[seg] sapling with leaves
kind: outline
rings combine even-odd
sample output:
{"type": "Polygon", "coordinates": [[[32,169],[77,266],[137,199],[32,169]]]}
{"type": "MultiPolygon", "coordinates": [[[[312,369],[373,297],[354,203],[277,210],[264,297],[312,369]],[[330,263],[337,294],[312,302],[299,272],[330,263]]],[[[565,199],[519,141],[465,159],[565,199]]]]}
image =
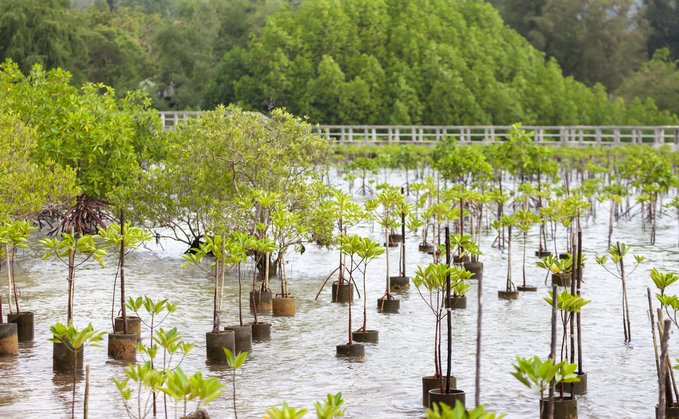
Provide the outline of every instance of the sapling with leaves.
{"type": "MultiPolygon", "coordinates": [[[[346,413],[346,409],[342,409],[341,407],[344,402],[342,398],[342,392],[333,395],[329,393],[323,403],[319,402],[314,402],[315,411],[318,419],[330,419],[342,417],[346,413]]],[[[300,419],[308,412],[306,408],[299,409],[289,406],[287,402],[283,402],[282,409],[273,406],[265,412],[270,416],[264,416],[264,419],[300,419]]]]}
{"type": "MultiPolygon", "coordinates": [[[[403,195],[394,188],[386,188],[377,195],[376,199],[367,200],[365,204],[366,211],[372,214],[382,228],[384,228],[385,243],[389,243],[389,234],[392,229],[400,225],[400,217],[398,217],[398,210],[402,205],[405,199],[403,195]]],[[[390,293],[389,252],[386,250],[386,290],[382,300],[390,300],[394,298],[390,293]]]]}
{"type": "MultiPolygon", "coordinates": [[[[125,301],[125,257],[133,251],[138,249],[140,245],[152,239],[152,234],[137,227],[132,227],[130,223],[125,223],[123,217],[123,212],[121,209],[121,224],[114,223],[109,225],[107,229],[98,228],[99,234],[94,238],[103,238],[105,242],[109,244],[118,258],[118,265],[120,277],[121,300],[120,300],[123,325],[123,333],[127,334],[128,330],[127,317],[125,301]]],[[[114,313],[115,299],[115,280],[114,284],[111,322],[115,333],[114,313]]]]}
{"type": "Polygon", "coordinates": [[[677,317],[679,310],[679,297],[676,295],[669,295],[665,293],[666,288],[679,280],[679,276],[672,272],[664,273],[661,272],[655,268],[651,269],[650,276],[656,287],[661,292],[656,294],[657,299],[660,301],[662,307],[665,311],[672,322],[679,328],[679,323],[677,317]],[[672,309],[672,313],[670,313],[670,309],[672,309]]]}
{"type": "MultiPolygon", "coordinates": [[[[467,271],[462,267],[431,263],[425,268],[418,266],[415,275],[412,279],[413,284],[417,287],[418,293],[434,315],[435,319],[434,350],[434,363],[435,371],[434,378],[439,378],[441,391],[443,393],[444,386],[441,359],[442,355],[440,350],[442,337],[441,326],[441,322],[444,316],[445,299],[448,282],[447,282],[450,277],[450,288],[453,290],[472,276],[472,273],[467,271]],[[428,296],[424,295],[421,288],[428,290],[428,296]]],[[[464,293],[466,291],[463,284],[457,291],[464,293]]]]}
{"type": "MultiPolygon", "coordinates": [[[[544,392],[563,383],[572,383],[581,381],[575,373],[578,364],[562,361],[555,364],[553,359],[549,359],[543,362],[537,355],[531,359],[522,358],[517,356],[517,363],[514,365],[515,371],[510,373],[526,386],[535,390],[540,393],[540,398],[544,400],[544,392]]],[[[541,410],[540,418],[543,412],[541,410]]],[[[562,400],[564,395],[561,395],[562,400]]]]}
{"type": "Polygon", "coordinates": [[[407,204],[403,201],[400,209],[401,217],[401,236],[402,234],[401,244],[399,247],[399,277],[406,277],[406,252],[405,248],[406,240],[412,233],[424,225],[424,222],[418,218],[416,213],[413,209],[413,205],[407,204]]]}
{"type": "Polygon", "coordinates": [[[220,383],[216,377],[204,378],[201,371],[198,371],[191,376],[188,376],[178,367],[173,370],[166,370],[165,386],[158,389],[175,400],[175,418],[178,418],[176,410],[179,403],[183,403],[183,415],[180,417],[186,417],[187,413],[187,401],[197,400],[196,408],[196,412],[200,411],[201,405],[205,405],[220,396],[225,385],[220,383]]]}
{"type": "Polygon", "coordinates": [[[512,280],[512,226],[515,225],[517,220],[515,215],[511,215],[505,214],[500,218],[500,222],[496,220],[491,223],[492,227],[498,231],[498,237],[501,241],[501,233],[506,226],[508,233],[507,235],[508,251],[508,266],[505,292],[510,292],[515,291],[515,286],[512,280]]]}
{"type": "Polygon", "coordinates": [[[540,221],[540,218],[534,213],[526,209],[522,209],[515,212],[516,220],[516,225],[519,230],[523,233],[523,261],[522,265],[523,287],[527,287],[526,282],[526,253],[527,235],[533,226],[540,221]]]}
{"type": "Polygon", "coordinates": [[[237,419],[236,396],[236,369],[240,368],[250,355],[251,355],[252,351],[244,352],[240,353],[236,358],[234,355],[228,348],[224,348],[224,350],[229,367],[231,367],[233,372],[233,394],[234,414],[236,419],[237,419]]]}
{"type": "MultiPolygon", "coordinates": [[[[164,374],[179,367],[190,351],[195,348],[195,344],[183,341],[181,336],[177,331],[176,327],[166,331],[160,326],[157,332],[151,339],[151,345],[149,346],[139,343],[136,347],[145,363],[150,361],[150,367],[159,369],[166,372],[164,374]],[[159,358],[160,366],[157,366],[156,358],[159,358]],[[178,361],[175,357],[179,357],[178,361]]],[[[155,416],[157,411],[156,398],[156,393],[154,389],[152,396],[153,412],[155,416]]],[[[165,394],[164,399],[165,410],[167,411],[167,399],[165,394]]]]}
{"type": "Polygon", "coordinates": [[[59,240],[57,238],[51,239],[43,239],[38,242],[48,248],[48,250],[42,259],[44,260],[53,255],[58,260],[68,267],[68,300],[67,321],[72,323],[73,317],[73,306],[75,283],[75,270],[91,258],[94,258],[102,267],[106,267],[102,258],[106,253],[108,246],[98,245],[90,235],[81,235],[77,236],[72,234],[62,233],[63,239],[59,240]],[[76,256],[81,256],[79,261],[76,256]]]}
{"type": "MultiPolygon", "coordinates": [[[[229,248],[230,258],[232,262],[236,264],[237,268],[238,282],[239,316],[240,326],[243,326],[242,305],[242,276],[241,267],[242,263],[246,261],[247,257],[247,252],[253,245],[254,239],[244,233],[238,232],[234,232],[231,237],[231,245],[229,248]]],[[[257,310],[254,309],[255,323],[257,323],[257,310]]],[[[254,304],[253,307],[257,307],[254,304]]]]}
{"type": "Polygon", "coordinates": [[[568,283],[568,279],[572,271],[573,258],[571,254],[567,254],[567,258],[563,259],[556,257],[552,254],[551,254],[536,262],[537,266],[546,270],[547,272],[546,282],[550,274],[557,274],[560,278],[560,284],[565,287],[568,283]]]}
{"type": "Polygon", "coordinates": [[[456,400],[456,403],[454,407],[449,406],[444,403],[433,403],[432,408],[426,411],[426,419],[500,419],[506,416],[505,414],[498,415],[486,412],[483,405],[478,406],[472,410],[467,411],[460,400],[456,400]]]}
{"type": "MultiPolygon", "coordinates": [[[[568,362],[567,331],[568,331],[567,327],[572,316],[580,311],[582,307],[591,302],[591,300],[586,300],[577,295],[571,295],[566,289],[562,293],[557,295],[557,309],[560,313],[563,329],[562,341],[560,357],[561,362],[568,362]]],[[[550,297],[544,297],[544,299],[551,307],[553,303],[554,294],[549,290],[550,297]]],[[[563,399],[563,384],[560,387],[560,395],[562,401],[563,399]]],[[[577,366],[577,364],[573,364],[572,365],[577,366]]]]}
{"type": "Polygon", "coordinates": [[[261,292],[270,291],[269,282],[268,255],[277,249],[276,245],[268,236],[260,239],[253,239],[250,244],[252,246],[255,269],[253,269],[253,290],[258,289],[260,292],[260,299],[261,297],[261,292]],[[261,266],[267,264],[266,268],[260,270],[262,279],[260,283],[257,287],[257,266],[261,266]]]}
{"type": "Polygon", "coordinates": [[[628,300],[626,289],[626,282],[627,276],[631,275],[645,259],[645,257],[633,254],[636,264],[627,274],[625,271],[624,258],[629,251],[631,247],[627,246],[623,243],[617,242],[616,244],[609,247],[608,254],[601,257],[596,257],[597,263],[613,276],[621,280],[622,286],[622,297],[623,325],[625,340],[627,342],[631,341],[631,333],[628,300]],[[606,265],[610,258],[615,267],[615,271],[610,270],[606,265]]]}
{"type": "Polygon", "coordinates": [[[611,185],[607,185],[604,190],[597,198],[598,202],[603,202],[608,201],[610,206],[609,209],[609,218],[608,241],[608,247],[611,247],[611,242],[613,230],[614,215],[616,212],[617,208],[621,205],[623,192],[622,190],[622,185],[616,184],[611,185]]]}
{"type": "Polygon", "coordinates": [[[287,299],[290,295],[288,287],[288,282],[285,257],[288,250],[292,245],[300,253],[304,252],[302,244],[308,235],[308,231],[301,218],[301,214],[290,211],[280,203],[274,205],[274,209],[271,213],[271,234],[274,242],[278,249],[278,256],[275,263],[279,268],[279,275],[281,279],[281,296],[287,299]]]}
{"type": "MultiPolygon", "coordinates": [[[[363,297],[364,303],[362,327],[357,330],[357,332],[367,332],[367,318],[366,275],[368,264],[385,252],[385,248],[368,238],[364,238],[357,235],[348,236],[342,235],[339,240],[340,246],[340,251],[350,257],[350,271],[349,273],[350,281],[354,282],[353,273],[356,269],[363,275],[363,297]]],[[[351,318],[351,299],[349,305],[350,318],[349,321],[349,345],[352,345],[351,318]]]]}
{"type": "Polygon", "coordinates": [[[199,248],[192,248],[192,252],[182,255],[188,262],[181,265],[180,268],[193,266],[200,269],[214,277],[215,288],[213,302],[213,326],[212,333],[219,333],[220,329],[225,279],[225,273],[233,267],[233,263],[241,259],[232,255],[226,250],[231,248],[232,242],[221,235],[215,235],[211,237],[206,237],[206,242],[200,244],[199,248]],[[208,266],[215,269],[210,271],[204,267],[202,260],[209,254],[214,255],[215,261],[208,266]]]}
{"type": "Polygon", "coordinates": [[[424,221],[422,240],[421,246],[427,247],[431,244],[427,241],[430,224],[432,227],[432,234],[434,234],[434,225],[432,222],[432,213],[431,208],[434,204],[434,197],[437,191],[437,186],[434,182],[433,178],[429,177],[425,179],[425,183],[417,183],[412,185],[412,188],[416,195],[416,211],[424,221]]]}
{"type": "Polygon", "coordinates": [[[139,317],[143,325],[149,329],[151,339],[153,338],[155,329],[161,326],[168,316],[177,310],[177,303],[171,303],[166,299],[155,302],[148,296],[138,297],[135,299],[130,296],[125,304],[125,307],[133,311],[137,317],[139,317]],[[139,313],[143,307],[150,319],[149,319],[139,313]],[[165,313],[162,319],[158,320],[157,317],[161,315],[164,311],[165,313]]]}
{"type": "Polygon", "coordinates": [[[86,328],[79,330],[74,326],[70,318],[67,326],[60,323],[50,327],[52,338],[48,339],[50,341],[63,344],[66,348],[74,353],[74,358],[75,362],[73,374],[72,404],[71,417],[75,419],[75,403],[76,381],[78,367],[77,363],[78,359],[78,352],[82,351],[84,347],[90,346],[95,347],[101,347],[97,342],[103,341],[104,332],[99,332],[93,329],[90,323],[86,328]]]}
{"type": "Polygon", "coordinates": [[[136,419],[142,419],[147,417],[151,412],[153,408],[152,397],[161,389],[165,382],[166,376],[162,370],[153,369],[149,360],[143,363],[130,364],[124,371],[128,378],[120,380],[113,378],[115,384],[123,399],[123,403],[129,418],[136,419]],[[136,398],[132,398],[132,390],[130,387],[130,379],[136,384],[136,398]],[[132,400],[136,401],[136,409],[130,404],[132,400]]]}
{"type": "Polygon", "coordinates": [[[16,314],[21,314],[20,310],[14,269],[16,253],[18,249],[29,249],[27,242],[31,232],[38,227],[32,227],[29,221],[15,220],[7,219],[0,228],[0,244],[2,247],[2,252],[0,252],[1,257],[3,253],[6,259],[6,263],[8,278],[8,300],[9,314],[13,314],[12,309],[12,296],[13,296],[16,309],[16,314]]]}
{"type": "MultiPolygon", "coordinates": [[[[350,196],[339,189],[333,192],[334,199],[330,202],[336,219],[340,237],[345,233],[347,229],[354,226],[363,220],[367,218],[368,214],[356,203],[352,201],[350,196]]],[[[339,270],[339,275],[337,281],[338,285],[348,282],[344,276],[345,272],[345,261],[346,257],[340,252],[339,266],[335,271],[339,270]]]]}
{"type": "Polygon", "coordinates": [[[668,209],[673,209],[676,213],[677,220],[678,226],[678,238],[679,236],[679,196],[676,196],[672,198],[672,200],[668,203],[663,206],[668,209]]]}
{"type": "MultiPolygon", "coordinates": [[[[137,349],[143,358],[148,358],[151,369],[155,368],[155,359],[160,348],[157,343],[168,343],[172,346],[168,349],[171,351],[181,350],[185,355],[191,349],[190,344],[183,343],[177,344],[178,336],[175,328],[170,337],[164,336],[156,342],[155,330],[163,324],[170,314],[177,310],[177,303],[170,303],[166,299],[156,302],[148,296],[135,298],[130,297],[125,304],[127,308],[134,312],[144,326],[148,328],[150,332],[150,346],[146,346],[141,343],[137,345],[137,349]],[[142,316],[140,312],[143,307],[146,314],[142,316]],[[165,313],[160,320],[157,318],[165,313]]],[[[152,402],[153,412],[155,416],[157,410],[156,399],[156,390],[152,391],[152,402]]],[[[163,329],[162,334],[166,335],[163,329]]],[[[162,366],[165,367],[165,361],[162,366]]],[[[141,412],[141,406],[138,411],[141,412]]],[[[137,390],[141,391],[141,387],[137,390]]],[[[141,394],[137,396],[140,398],[141,394]]]]}

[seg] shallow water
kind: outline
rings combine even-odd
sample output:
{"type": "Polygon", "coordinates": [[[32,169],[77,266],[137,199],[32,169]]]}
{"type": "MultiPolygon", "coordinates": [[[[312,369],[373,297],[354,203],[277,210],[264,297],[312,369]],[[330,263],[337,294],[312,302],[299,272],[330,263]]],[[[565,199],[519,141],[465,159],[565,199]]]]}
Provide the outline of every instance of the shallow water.
{"type": "MultiPolygon", "coordinates": [[[[341,390],[349,418],[422,418],[421,376],[433,374],[433,316],[414,288],[397,295],[402,305],[399,314],[380,314],[375,311],[375,300],[383,294],[385,285],[385,257],[376,260],[368,267],[368,328],[380,330],[380,343],[366,345],[364,361],[336,359],[334,346],[348,342],[348,305],[331,303],[329,285],[314,299],[324,279],[336,268],[337,252],[308,245],[303,255],[290,255],[288,270],[291,291],[298,301],[295,318],[260,316],[273,324],[271,340],[254,344],[254,355],[237,373],[237,409],[241,418],[261,418],[266,408],[283,403],[312,410],[314,402],[341,390]]],[[[612,238],[633,246],[631,253],[644,255],[648,259],[628,280],[632,343],[625,345],[621,323],[621,284],[597,265],[593,255],[605,253],[608,227],[604,207],[599,208],[600,219],[583,224],[583,250],[589,257],[584,273],[583,296],[593,301],[583,309],[583,363],[589,377],[588,392],[578,400],[580,418],[651,418],[657,399],[657,383],[645,288],[653,284],[648,274],[652,266],[664,271],[677,270],[677,222],[667,215],[660,222],[655,247],[648,244],[650,231],[642,232],[640,219],[619,222],[612,238]]],[[[543,300],[549,288],[544,284],[544,271],[534,266],[537,229],[528,237],[527,282],[538,285],[538,293],[522,293],[517,301],[497,300],[497,290],[504,288],[507,252],[491,248],[492,234],[480,238],[485,263],[481,400],[489,410],[508,414],[507,418],[535,418],[538,413],[538,395],[509,375],[516,356],[549,355],[551,309],[543,300]]],[[[20,357],[0,359],[0,415],[4,418],[57,418],[70,416],[72,376],[52,373],[49,325],[66,320],[66,267],[53,260],[40,261],[43,252],[36,236],[31,239],[31,249],[20,254],[17,282],[21,288],[20,306],[35,313],[36,342],[20,345],[20,357]]],[[[162,247],[153,244],[126,257],[127,296],[146,295],[179,303],[179,309],[163,324],[164,329],[176,326],[184,338],[197,346],[180,365],[187,374],[200,370],[228,385],[224,394],[206,406],[213,418],[233,418],[232,371],[205,364],[205,333],[211,329],[213,286],[208,276],[196,269],[181,269],[183,245],[162,240],[162,247]]],[[[106,269],[90,260],[76,271],[75,324],[81,327],[90,322],[97,329],[110,331],[111,297],[116,262],[108,256],[106,269]]],[[[123,364],[108,358],[104,348],[86,348],[84,363],[91,366],[90,417],[126,417],[125,408],[111,377],[124,378],[123,364]]],[[[453,312],[453,371],[459,387],[467,392],[467,406],[473,406],[475,354],[477,281],[472,281],[468,309],[453,312]]],[[[223,324],[238,323],[237,279],[232,274],[227,282],[223,324]]],[[[407,238],[407,273],[412,276],[418,264],[427,265],[432,257],[418,252],[419,234],[407,238]]],[[[515,241],[513,260],[515,284],[521,281],[521,241],[515,241]]],[[[361,225],[351,231],[384,242],[383,237],[369,225],[361,225]]],[[[85,375],[78,377],[76,409],[81,417],[85,375]]],[[[361,324],[363,299],[353,305],[353,328],[361,324]]],[[[396,275],[397,248],[390,251],[391,275],[396,275]]],[[[675,332],[670,340],[670,357],[679,356],[675,332]]],[[[250,291],[252,270],[248,266],[244,288],[250,291]]],[[[244,321],[253,321],[245,303],[244,321]]],[[[674,285],[668,291],[675,294],[679,285],[674,285]]],[[[279,289],[274,277],[271,289],[279,289]]]]}

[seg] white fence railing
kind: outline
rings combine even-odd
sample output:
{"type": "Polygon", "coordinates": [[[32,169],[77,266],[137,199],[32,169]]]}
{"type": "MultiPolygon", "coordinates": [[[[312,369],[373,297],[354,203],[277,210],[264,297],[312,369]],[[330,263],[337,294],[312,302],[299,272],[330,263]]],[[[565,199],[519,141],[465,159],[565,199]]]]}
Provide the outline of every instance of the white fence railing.
{"type": "MultiPolygon", "coordinates": [[[[407,144],[434,145],[440,140],[446,137],[457,139],[461,144],[488,144],[504,141],[511,130],[511,126],[395,126],[335,125],[318,125],[313,128],[318,134],[344,145],[362,145],[407,144]]],[[[533,131],[533,140],[540,144],[563,145],[606,145],[615,146],[627,144],[646,144],[656,146],[667,144],[679,145],[679,126],[523,126],[522,130],[533,131]]],[[[159,112],[164,129],[171,129],[193,118],[200,118],[201,111],[171,112],[159,112]]]]}

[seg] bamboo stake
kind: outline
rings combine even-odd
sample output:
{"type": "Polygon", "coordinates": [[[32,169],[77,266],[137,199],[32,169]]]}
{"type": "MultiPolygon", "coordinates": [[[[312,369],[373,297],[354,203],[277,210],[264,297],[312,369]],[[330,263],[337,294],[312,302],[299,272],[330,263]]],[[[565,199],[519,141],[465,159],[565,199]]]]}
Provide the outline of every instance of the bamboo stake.
{"type": "MultiPolygon", "coordinates": [[[[658,415],[658,419],[666,419],[666,402],[665,398],[666,392],[666,386],[667,370],[668,366],[667,361],[668,357],[667,356],[669,333],[663,333],[661,336],[661,364],[659,382],[659,394],[658,415]]],[[[659,332],[662,327],[665,330],[670,328],[670,320],[665,320],[662,326],[659,323],[659,332]]]]}
{"type": "Polygon", "coordinates": [[[84,414],[83,418],[86,419],[88,418],[88,405],[89,399],[90,377],[90,367],[88,364],[86,367],[86,384],[85,388],[84,405],[84,414]]]}
{"type": "MultiPolygon", "coordinates": [[[[550,358],[554,363],[556,359],[556,350],[557,332],[556,328],[558,291],[556,285],[552,285],[552,298],[553,302],[552,307],[551,332],[550,358]]],[[[550,383],[548,407],[547,412],[547,419],[553,419],[554,413],[554,404],[555,400],[554,393],[554,378],[550,383]]]]}
{"type": "MultiPolygon", "coordinates": [[[[452,362],[452,330],[451,307],[451,297],[450,274],[448,274],[446,281],[447,316],[447,362],[446,383],[445,394],[450,394],[450,382],[452,362]]],[[[449,267],[450,265],[450,240],[449,227],[445,227],[446,262],[449,267]]]]}
{"type": "MultiPolygon", "coordinates": [[[[578,218],[578,246],[577,250],[578,252],[577,256],[578,264],[577,287],[576,292],[579,297],[581,293],[580,288],[581,288],[582,276],[582,232],[580,228],[580,223],[578,218]]],[[[583,374],[582,363],[582,350],[581,327],[581,312],[576,313],[577,333],[577,344],[578,370],[578,374],[583,374]]]]}
{"type": "Polygon", "coordinates": [[[475,406],[478,407],[480,406],[480,380],[481,358],[481,341],[482,319],[482,300],[483,302],[482,293],[482,275],[478,280],[478,301],[477,324],[476,356],[476,365],[475,388],[475,406]]]}
{"type": "Polygon", "coordinates": [[[651,291],[649,287],[647,287],[647,292],[649,304],[649,311],[651,323],[653,342],[657,374],[660,379],[660,368],[658,350],[655,329],[655,321],[653,311],[652,300],[651,295],[651,291]]]}
{"type": "MultiPolygon", "coordinates": [[[[674,404],[674,400],[679,400],[679,394],[677,390],[676,382],[673,370],[671,367],[671,362],[668,353],[666,362],[667,362],[669,372],[669,376],[670,377],[666,378],[667,394],[668,405],[671,406],[674,404]],[[671,390],[675,391],[674,392],[674,399],[672,398],[672,394],[671,390]],[[669,383],[673,384],[672,385],[672,389],[669,388],[669,383]]],[[[663,317],[662,309],[658,308],[658,314],[659,322],[664,322],[663,317]]],[[[660,331],[660,323],[659,324],[659,334],[661,337],[664,336],[666,328],[664,327],[660,331]]]]}

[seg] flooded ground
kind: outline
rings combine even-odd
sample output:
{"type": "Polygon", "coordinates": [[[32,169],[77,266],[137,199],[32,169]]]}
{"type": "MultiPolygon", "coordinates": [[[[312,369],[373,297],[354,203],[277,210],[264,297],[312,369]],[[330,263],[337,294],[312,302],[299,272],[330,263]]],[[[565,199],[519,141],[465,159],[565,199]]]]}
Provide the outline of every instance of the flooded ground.
{"type": "MultiPolygon", "coordinates": [[[[297,300],[297,315],[292,318],[261,316],[273,324],[271,340],[254,344],[253,356],[237,373],[237,405],[240,418],[260,418],[268,406],[287,404],[313,410],[313,403],[331,393],[342,392],[349,418],[423,418],[421,376],[433,374],[434,318],[414,287],[398,295],[402,302],[399,314],[379,314],[373,306],[385,289],[385,257],[375,260],[368,268],[368,328],[380,330],[379,344],[367,344],[365,360],[353,361],[335,358],[335,345],[347,343],[348,305],[331,303],[329,285],[314,299],[323,281],[337,266],[338,252],[308,244],[304,255],[291,255],[288,266],[289,288],[297,300]]],[[[589,374],[588,392],[578,401],[580,418],[652,418],[657,398],[657,382],[645,287],[654,285],[648,274],[652,266],[664,272],[678,270],[677,222],[668,216],[660,220],[656,245],[649,245],[650,230],[643,232],[638,218],[616,224],[613,238],[634,247],[631,253],[644,255],[648,259],[628,280],[632,344],[624,344],[621,307],[621,283],[597,265],[593,256],[604,254],[607,246],[608,216],[583,224],[583,249],[589,257],[584,273],[583,297],[593,301],[582,310],[584,370],[589,374]]],[[[537,229],[528,238],[528,282],[539,287],[538,293],[522,293],[517,301],[498,300],[496,291],[504,288],[507,252],[490,247],[495,235],[483,235],[480,244],[485,262],[481,399],[488,410],[508,414],[507,418],[535,418],[538,414],[538,396],[510,375],[515,356],[545,358],[549,352],[551,311],[543,299],[551,288],[544,284],[545,272],[536,266],[537,229]]],[[[22,253],[16,278],[21,290],[21,308],[35,312],[35,343],[20,345],[20,357],[0,359],[0,415],[4,418],[58,418],[70,415],[72,376],[53,373],[49,326],[66,320],[67,268],[54,260],[40,261],[44,251],[37,242],[39,234],[30,239],[31,249],[22,253]]],[[[224,394],[206,407],[213,418],[233,418],[230,369],[205,364],[205,333],[211,329],[213,286],[208,276],[196,269],[180,269],[184,245],[167,240],[126,257],[127,295],[167,299],[180,305],[162,327],[177,327],[184,339],[198,345],[180,365],[187,374],[201,370],[228,385],[224,394]]],[[[96,329],[111,330],[111,303],[115,261],[109,256],[103,269],[91,260],[76,271],[75,322],[80,328],[90,322],[96,329]]],[[[126,417],[125,408],[111,377],[124,378],[123,363],[109,359],[104,348],[86,348],[84,363],[91,366],[90,417],[126,417]]],[[[459,388],[467,392],[467,405],[473,408],[475,354],[477,281],[471,281],[469,308],[453,312],[453,369],[459,388]]],[[[224,324],[238,323],[237,280],[232,274],[227,282],[224,324]]],[[[412,276],[417,266],[429,264],[431,256],[418,252],[419,233],[407,239],[407,273],[412,276]]],[[[515,283],[521,279],[521,241],[517,239],[513,257],[515,283]]],[[[384,242],[382,235],[370,225],[362,225],[350,231],[384,242]]],[[[354,300],[354,330],[362,319],[362,300],[354,300]]],[[[669,342],[671,359],[679,355],[679,343],[674,332],[669,342]]],[[[77,383],[77,411],[82,412],[83,375],[77,383]]],[[[392,275],[396,275],[397,248],[392,250],[392,275]]],[[[250,290],[252,270],[248,268],[245,290],[250,290]]],[[[245,308],[243,321],[252,321],[252,314],[245,308]]],[[[169,417],[174,417],[173,405],[168,401],[169,417]]],[[[679,292],[679,285],[672,285],[667,292],[679,292]]],[[[276,289],[278,279],[273,278],[272,289],[276,289]]],[[[602,205],[598,213],[606,214],[602,205]]]]}

